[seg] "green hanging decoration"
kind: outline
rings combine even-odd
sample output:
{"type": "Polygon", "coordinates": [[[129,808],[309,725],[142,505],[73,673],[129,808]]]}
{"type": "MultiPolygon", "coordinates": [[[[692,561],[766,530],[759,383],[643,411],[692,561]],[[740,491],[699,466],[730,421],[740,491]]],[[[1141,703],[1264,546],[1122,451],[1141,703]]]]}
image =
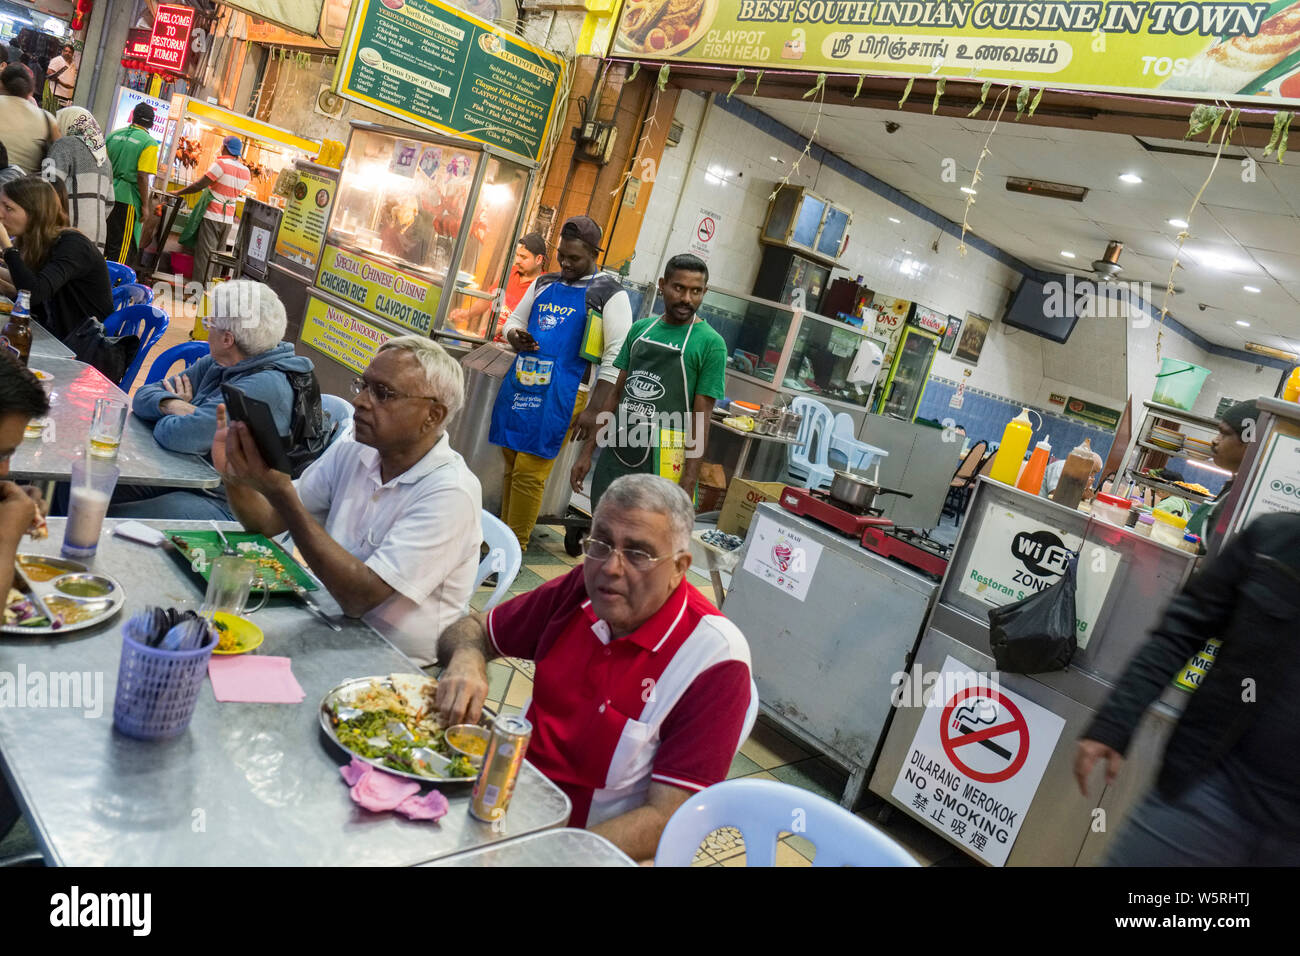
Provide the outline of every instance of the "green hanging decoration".
{"type": "Polygon", "coordinates": [[[726,96],[726,99],[730,99],[744,80],[746,75],[746,71],[742,69],[738,69],[734,80],[726,96]]]}
{"type": "Polygon", "coordinates": [[[759,85],[764,74],[764,71],[759,70],[756,75],[754,87],[752,95],[757,95],[758,91],[759,85]]]}
{"type": "Polygon", "coordinates": [[[1208,142],[1213,142],[1215,136],[1219,129],[1223,118],[1227,113],[1226,108],[1220,108],[1217,111],[1212,123],[1207,139],[1208,142]]]}
{"type": "Polygon", "coordinates": [[[625,82],[630,83],[634,81],[639,72],[640,66],[640,61],[634,61],[630,72],[629,73],[625,82]]]}
{"type": "Polygon", "coordinates": [[[1016,121],[1018,122],[1021,118],[1029,100],[1029,96],[1031,91],[1029,85],[1022,85],[1016,99],[1016,112],[1017,110],[1016,121]]]}
{"type": "Polygon", "coordinates": [[[967,118],[975,117],[984,107],[989,90],[990,90],[992,81],[985,81],[981,89],[979,100],[976,106],[967,114],[967,118]]]}
{"type": "Polygon", "coordinates": [[[1028,114],[1031,118],[1033,116],[1041,101],[1046,87],[1040,87],[1029,106],[1028,110],[1028,114]]]}
{"type": "Polygon", "coordinates": [[[661,68],[658,75],[657,88],[662,93],[666,88],[670,70],[669,63],[664,63],[661,68]]]}
{"type": "Polygon", "coordinates": [[[1222,116],[1223,108],[1205,104],[1200,104],[1194,108],[1189,118],[1189,129],[1184,139],[1190,139],[1199,135],[1213,125],[1217,125],[1217,120],[1222,116]]]}
{"type": "Polygon", "coordinates": [[[914,82],[914,78],[909,78],[905,86],[901,99],[900,99],[897,107],[901,109],[908,98],[912,90],[914,82]]]}
{"type": "Polygon", "coordinates": [[[1227,132],[1227,136],[1230,137],[1236,130],[1239,121],[1241,109],[1239,108],[1234,108],[1229,117],[1229,124],[1227,132]]]}
{"type": "Polygon", "coordinates": [[[1289,128],[1294,114],[1288,111],[1282,130],[1277,149],[1278,162],[1282,164],[1288,148],[1289,128]]]}
{"type": "Polygon", "coordinates": [[[946,78],[940,77],[936,84],[936,88],[932,105],[932,114],[935,114],[946,85],[946,78]]]}
{"type": "Polygon", "coordinates": [[[802,95],[803,100],[815,95],[824,88],[826,77],[826,73],[819,73],[815,85],[802,95]]]}
{"type": "Polygon", "coordinates": [[[860,93],[863,83],[866,74],[860,74],[853,96],[853,99],[856,99],[860,93]]]}
{"type": "Polygon", "coordinates": [[[1292,114],[1287,111],[1281,111],[1275,114],[1274,119],[1272,134],[1263,154],[1266,157],[1276,149],[1282,136],[1284,129],[1289,126],[1290,121],[1292,114]]]}

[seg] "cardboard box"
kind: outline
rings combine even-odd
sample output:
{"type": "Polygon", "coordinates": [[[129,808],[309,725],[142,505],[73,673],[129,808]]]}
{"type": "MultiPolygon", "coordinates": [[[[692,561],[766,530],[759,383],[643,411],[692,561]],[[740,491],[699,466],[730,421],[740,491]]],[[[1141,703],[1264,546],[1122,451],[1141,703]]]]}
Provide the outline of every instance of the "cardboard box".
{"type": "Polygon", "coordinates": [[[729,485],[717,525],[719,531],[744,537],[747,531],[757,505],[763,502],[777,500],[786,486],[786,482],[759,482],[735,477],[729,485]]]}

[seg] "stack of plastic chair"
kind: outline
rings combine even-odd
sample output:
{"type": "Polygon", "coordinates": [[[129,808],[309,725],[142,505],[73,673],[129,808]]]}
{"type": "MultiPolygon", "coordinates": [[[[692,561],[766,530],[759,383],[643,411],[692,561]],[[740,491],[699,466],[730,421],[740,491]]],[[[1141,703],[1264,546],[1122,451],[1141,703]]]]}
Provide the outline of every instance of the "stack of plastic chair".
{"type": "Polygon", "coordinates": [[[132,282],[113,287],[112,294],[115,312],[131,306],[152,304],[153,298],[153,292],[148,286],[132,282]]]}
{"type": "Polygon", "coordinates": [[[107,270],[110,278],[111,287],[115,288],[128,283],[135,283],[137,280],[136,272],[132,269],[124,264],[113,261],[106,261],[107,270]]]}
{"type": "Polygon", "coordinates": [[[829,800],[802,788],[769,780],[732,779],[715,785],[691,796],[670,818],[661,836],[655,859],[655,866],[689,866],[705,837],[721,827],[734,827],[742,833],[747,866],[774,866],[778,834],[790,831],[795,820],[805,825],[799,835],[816,845],[813,866],[869,866],[914,867],[919,865],[901,845],[872,825],[829,800]]]}
{"type": "Polygon", "coordinates": [[[140,348],[118,385],[124,391],[129,392],[149,351],[161,338],[168,328],[170,318],[164,311],[154,306],[141,304],[126,307],[110,314],[104,322],[105,329],[108,335],[115,336],[135,334],[142,340],[140,348]]]}
{"type": "Polygon", "coordinates": [[[829,487],[834,477],[833,470],[828,463],[828,453],[834,421],[831,411],[820,402],[803,396],[798,396],[792,400],[791,411],[803,417],[798,434],[798,442],[787,446],[787,470],[789,475],[809,489],[818,489],[829,487]]]}

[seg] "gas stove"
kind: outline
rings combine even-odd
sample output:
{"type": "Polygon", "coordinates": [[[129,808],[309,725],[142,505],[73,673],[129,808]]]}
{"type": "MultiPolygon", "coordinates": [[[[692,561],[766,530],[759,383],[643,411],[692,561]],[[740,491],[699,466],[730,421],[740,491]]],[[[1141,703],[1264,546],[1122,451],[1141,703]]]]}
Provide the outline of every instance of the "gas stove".
{"type": "Polygon", "coordinates": [[[952,548],[936,542],[910,529],[893,528],[889,529],[869,528],[863,533],[862,544],[866,549],[899,562],[936,578],[941,578],[946,571],[952,548]]]}
{"type": "Polygon", "coordinates": [[[867,529],[891,528],[893,524],[892,520],[883,517],[880,509],[854,509],[833,500],[827,492],[791,487],[785,487],[779,501],[783,508],[797,515],[808,518],[860,541],[867,529]]]}

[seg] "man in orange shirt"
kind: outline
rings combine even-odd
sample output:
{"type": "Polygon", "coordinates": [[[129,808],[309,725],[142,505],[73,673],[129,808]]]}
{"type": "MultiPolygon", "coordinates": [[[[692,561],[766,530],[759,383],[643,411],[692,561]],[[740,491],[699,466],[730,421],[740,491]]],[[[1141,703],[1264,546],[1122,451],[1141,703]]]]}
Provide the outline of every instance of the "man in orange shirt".
{"type": "Polygon", "coordinates": [[[205,283],[209,280],[213,257],[218,253],[224,251],[231,227],[234,223],[237,201],[249,184],[251,175],[247,167],[239,160],[242,150],[242,144],[238,137],[230,136],[225,139],[221,153],[201,179],[177,193],[184,195],[210,190],[211,198],[205,210],[194,209],[192,215],[203,215],[195,243],[194,280],[205,283]]]}
{"type": "Polygon", "coordinates": [[[546,246],[541,234],[531,233],[521,237],[517,245],[515,259],[502,295],[499,287],[493,289],[494,300],[478,300],[469,307],[451,310],[448,318],[462,328],[466,328],[475,320],[484,314],[501,300],[497,313],[497,318],[492,341],[504,342],[504,324],[533,281],[543,270],[546,259],[546,246]]]}

